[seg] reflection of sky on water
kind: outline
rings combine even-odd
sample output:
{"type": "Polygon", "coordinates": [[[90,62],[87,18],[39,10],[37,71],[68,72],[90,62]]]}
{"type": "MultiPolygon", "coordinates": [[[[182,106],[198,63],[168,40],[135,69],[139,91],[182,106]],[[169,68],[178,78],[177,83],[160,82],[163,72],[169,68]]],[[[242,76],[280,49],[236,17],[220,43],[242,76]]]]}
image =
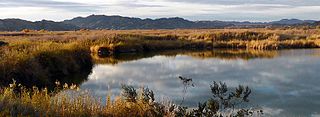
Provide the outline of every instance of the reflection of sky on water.
{"type": "Polygon", "coordinates": [[[185,99],[185,105],[195,105],[200,101],[205,101],[211,96],[209,87],[212,81],[221,81],[226,82],[229,87],[234,87],[240,84],[247,85],[254,90],[251,96],[251,104],[263,106],[265,111],[272,111],[273,114],[278,114],[291,116],[304,115],[318,115],[320,112],[320,79],[319,75],[320,69],[320,56],[312,56],[320,52],[320,50],[316,50],[286,50],[280,51],[280,56],[272,59],[252,59],[247,61],[239,59],[235,60],[225,60],[213,58],[202,59],[198,59],[187,56],[181,55],[174,57],[157,56],[118,64],[116,65],[96,65],[93,69],[88,81],[82,84],[82,88],[89,89],[95,91],[98,96],[104,96],[110,91],[116,95],[119,93],[120,84],[130,84],[138,87],[147,86],[155,92],[158,99],[169,98],[177,103],[181,102],[183,93],[183,86],[177,77],[180,75],[192,78],[196,87],[189,87],[185,99]]]}

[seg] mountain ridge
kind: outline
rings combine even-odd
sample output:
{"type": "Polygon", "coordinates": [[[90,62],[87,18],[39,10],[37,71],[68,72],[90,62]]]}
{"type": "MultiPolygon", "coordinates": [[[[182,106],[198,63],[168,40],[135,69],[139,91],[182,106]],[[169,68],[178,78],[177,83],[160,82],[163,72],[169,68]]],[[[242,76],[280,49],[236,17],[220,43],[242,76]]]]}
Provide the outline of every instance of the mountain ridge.
{"type": "Polygon", "coordinates": [[[41,30],[41,29],[53,31],[66,31],[84,29],[113,29],[117,30],[138,29],[198,29],[221,28],[226,28],[233,27],[233,28],[237,27],[252,28],[272,26],[287,26],[305,24],[316,24],[317,20],[310,20],[288,19],[282,19],[278,21],[265,22],[233,21],[221,21],[217,20],[207,21],[193,21],[187,20],[183,18],[177,17],[164,18],[152,19],[148,18],[144,19],[133,17],[127,17],[116,15],[111,16],[103,15],[92,15],[85,17],[76,17],[72,19],[66,20],[60,22],[50,21],[49,20],[35,21],[34,22],[21,19],[0,19],[0,31],[20,31],[24,29],[41,30]]]}
{"type": "Polygon", "coordinates": [[[61,22],[57,22],[45,20],[37,21],[33,22],[25,20],[20,19],[16,19],[13,18],[9,19],[0,19],[0,31],[20,31],[25,29],[38,30],[43,30],[41,29],[53,31],[76,30],[81,29],[78,27],[73,25],[67,24],[65,24],[61,22]]]}

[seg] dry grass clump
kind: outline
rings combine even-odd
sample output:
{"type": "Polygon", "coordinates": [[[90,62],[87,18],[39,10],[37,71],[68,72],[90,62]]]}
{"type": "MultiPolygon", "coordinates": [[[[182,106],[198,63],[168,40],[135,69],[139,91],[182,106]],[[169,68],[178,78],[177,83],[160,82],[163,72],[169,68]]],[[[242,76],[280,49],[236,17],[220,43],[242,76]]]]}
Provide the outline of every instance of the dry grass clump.
{"type": "Polygon", "coordinates": [[[44,42],[24,40],[17,41],[11,41],[9,45],[4,47],[0,48],[0,55],[2,59],[0,59],[0,78],[2,82],[0,84],[3,85],[8,84],[13,77],[25,85],[30,86],[36,85],[41,87],[51,85],[55,80],[68,81],[60,78],[64,78],[78,72],[90,70],[92,66],[91,57],[87,50],[82,49],[77,47],[72,44],[64,44],[53,42],[44,42]]]}
{"type": "Polygon", "coordinates": [[[5,88],[1,91],[0,100],[0,115],[3,116],[70,116],[93,116],[98,114],[101,110],[101,105],[97,99],[89,95],[88,92],[83,91],[79,91],[78,87],[74,85],[69,86],[66,84],[62,86],[58,85],[55,90],[56,92],[50,93],[47,88],[42,89],[38,89],[36,86],[31,89],[29,89],[19,84],[19,85],[14,82],[13,84],[10,84],[10,87],[5,88]],[[57,93],[61,91],[64,92],[57,93]]]}
{"type": "Polygon", "coordinates": [[[239,40],[245,41],[256,40],[263,40],[267,39],[274,34],[270,33],[256,32],[250,31],[246,31],[244,32],[216,32],[212,33],[198,34],[193,35],[190,37],[188,38],[195,39],[211,40],[216,41],[222,41],[239,40]]]}
{"type": "Polygon", "coordinates": [[[186,53],[186,55],[198,58],[216,58],[228,60],[241,59],[247,60],[251,59],[260,58],[272,58],[278,56],[278,55],[277,51],[258,50],[256,50],[238,49],[219,49],[215,50],[202,52],[194,52],[186,53]]]}
{"type": "Polygon", "coordinates": [[[110,96],[108,96],[105,105],[102,100],[93,96],[89,91],[80,90],[76,85],[70,85],[65,84],[62,86],[57,82],[58,84],[54,92],[50,93],[47,89],[39,89],[36,87],[29,89],[21,85],[14,82],[10,87],[5,88],[1,90],[0,99],[0,116],[44,116],[79,117],[104,116],[124,117],[127,116],[141,117],[146,116],[165,116],[170,113],[166,113],[165,107],[161,104],[155,102],[152,91],[146,88],[143,88],[138,92],[130,86],[124,86],[123,92],[122,96],[118,96],[115,100],[111,100],[110,96]],[[131,90],[124,88],[132,88],[131,90]],[[132,95],[133,92],[136,95],[132,95]]]}
{"type": "Polygon", "coordinates": [[[105,36],[104,39],[96,39],[92,40],[90,49],[92,53],[103,55],[107,55],[123,53],[136,53],[140,52],[159,51],[167,50],[184,49],[200,49],[209,48],[210,44],[206,42],[198,41],[193,41],[181,39],[179,39],[175,36],[166,35],[164,36],[146,36],[142,35],[122,34],[116,34],[118,35],[109,36],[105,36]]]}
{"type": "Polygon", "coordinates": [[[2,89],[0,96],[0,116],[48,116],[71,117],[89,117],[93,116],[100,117],[108,116],[117,117],[124,117],[128,116],[139,117],[161,117],[166,116],[170,117],[179,116],[188,116],[192,117],[205,116],[247,116],[256,114],[258,115],[264,113],[260,110],[252,108],[247,109],[243,107],[244,103],[249,102],[249,96],[251,93],[251,89],[240,85],[235,91],[230,91],[224,82],[219,84],[215,82],[210,86],[213,97],[203,103],[199,103],[198,108],[190,109],[178,105],[155,102],[154,94],[155,95],[153,91],[147,88],[140,88],[139,92],[133,86],[123,85],[121,95],[116,97],[115,99],[111,99],[110,94],[106,99],[105,103],[100,99],[94,96],[88,91],[81,90],[75,85],[60,85],[60,82],[56,82],[57,85],[54,92],[49,92],[47,88],[41,89],[34,87],[30,89],[18,84],[14,81],[10,86],[2,89]],[[239,102],[243,103],[239,109],[238,107],[239,102]]]}

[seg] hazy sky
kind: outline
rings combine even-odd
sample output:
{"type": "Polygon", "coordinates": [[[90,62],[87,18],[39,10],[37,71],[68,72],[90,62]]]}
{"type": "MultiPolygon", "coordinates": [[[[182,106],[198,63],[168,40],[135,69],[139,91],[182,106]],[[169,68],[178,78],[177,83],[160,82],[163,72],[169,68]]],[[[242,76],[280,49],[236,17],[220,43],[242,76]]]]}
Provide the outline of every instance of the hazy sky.
{"type": "Polygon", "coordinates": [[[43,19],[59,21],[79,16],[87,16],[93,14],[116,15],[145,18],[176,17],[182,17],[191,20],[233,20],[264,21],[277,20],[285,18],[313,19],[320,20],[320,0],[0,0],[0,19],[9,18],[20,18],[34,21],[43,19]]]}

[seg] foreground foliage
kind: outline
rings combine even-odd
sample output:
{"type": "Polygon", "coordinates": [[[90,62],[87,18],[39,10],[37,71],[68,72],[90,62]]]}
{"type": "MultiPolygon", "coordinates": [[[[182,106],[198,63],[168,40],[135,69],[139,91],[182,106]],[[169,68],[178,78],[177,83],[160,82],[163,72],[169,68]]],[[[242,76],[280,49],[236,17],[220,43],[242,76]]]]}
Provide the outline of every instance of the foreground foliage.
{"type": "Polygon", "coordinates": [[[42,89],[35,87],[29,89],[15,82],[13,82],[10,86],[2,90],[0,96],[0,116],[65,116],[70,117],[72,116],[77,117],[84,116],[82,117],[91,116],[112,116],[119,117],[132,116],[136,117],[149,116],[185,116],[196,117],[200,116],[215,117],[227,116],[225,117],[241,116],[257,116],[263,114],[262,110],[251,109],[246,109],[246,107],[238,107],[240,103],[244,103],[248,102],[251,91],[248,87],[239,86],[235,91],[230,91],[225,83],[219,83],[213,82],[211,88],[212,98],[205,102],[199,104],[198,108],[194,109],[187,109],[189,108],[169,103],[155,101],[155,95],[153,91],[147,88],[142,88],[137,91],[134,87],[125,85],[122,86],[122,91],[121,95],[112,100],[109,94],[105,101],[93,96],[90,92],[81,90],[75,85],[66,85],[68,84],[61,85],[60,82],[56,82],[57,86],[54,92],[49,92],[46,88],[42,89]]]}

